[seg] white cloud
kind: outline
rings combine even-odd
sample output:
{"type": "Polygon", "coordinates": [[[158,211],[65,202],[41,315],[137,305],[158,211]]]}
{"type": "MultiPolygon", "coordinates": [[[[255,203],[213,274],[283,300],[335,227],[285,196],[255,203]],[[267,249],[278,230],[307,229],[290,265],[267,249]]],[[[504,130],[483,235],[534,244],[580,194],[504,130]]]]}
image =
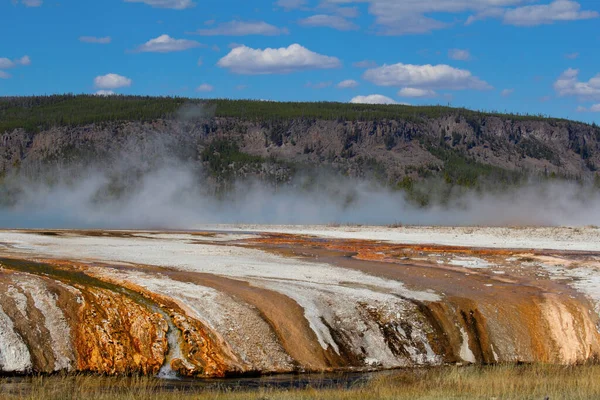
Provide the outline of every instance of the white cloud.
{"type": "Polygon", "coordinates": [[[115,92],[111,90],[99,90],[94,93],[94,94],[98,96],[110,96],[115,94],[115,92]]]}
{"type": "Polygon", "coordinates": [[[427,17],[425,14],[450,12],[454,13],[463,12],[471,8],[471,4],[489,0],[470,1],[466,0],[404,0],[400,1],[396,0],[325,0],[326,4],[360,3],[367,2],[369,5],[368,9],[370,14],[375,16],[375,21],[379,28],[377,33],[387,35],[420,34],[447,27],[447,23],[427,17]]]}
{"type": "Polygon", "coordinates": [[[229,54],[219,60],[217,64],[219,67],[226,68],[235,73],[252,75],[259,74],[284,74],[298,71],[318,69],[326,69],[337,68],[341,66],[341,62],[338,58],[323,55],[313,52],[298,44],[293,44],[286,48],[277,48],[255,49],[245,46],[238,47],[231,50],[229,54]]]}
{"type": "Polygon", "coordinates": [[[214,88],[212,85],[208,84],[204,83],[206,84],[202,84],[196,88],[196,91],[199,92],[210,92],[214,90],[214,88]]]}
{"type": "Polygon", "coordinates": [[[357,96],[351,99],[349,103],[362,104],[398,104],[396,101],[386,96],[381,95],[377,94],[365,96],[357,96]]]}
{"type": "Polygon", "coordinates": [[[471,55],[469,51],[468,50],[460,49],[450,49],[448,52],[448,57],[454,60],[457,60],[466,61],[471,59],[471,55]]]}
{"type": "Polygon", "coordinates": [[[306,4],[306,0],[277,0],[275,3],[276,6],[283,8],[287,11],[300,8],[304,6],[306,4]]]}
{"type": "Polygon", "coordinates": [[[7,58],[0,58],[0,69],[8,69],[15,68],[21,66],[27,66],[31,64],[31,60],[29,56],[24,56],[18,59],[11,60],[7,58]]]}
{"type": "Polygon", "coordinates": [[[514,93],[514,89],[510,88],[511,89],[505,89],[500,92],[501,96],[506,97],[507,97],[514,93]]]}
{"type": "Polygon", "coordinates": [[[136,50],[138,52],[155,52],[164,53],[182,51],[202,46],[202,44],[198,42],[192,40],[180,39],[174,39],[168,35],[164,34],[156,38],[149,41],[139,46],[136,50]]]}
{"type": "Polygon", "coordinates": [[[365,60],[361,61],[353,63],[353,66],[359,68],[373,68],[377,66],[377,64],[375,61],[369,60],[365,60]]]}
{"type": "MultiPolygon", "coordinates": [[[[538,25],[544,23],[551,23],[558,20],[573,20],[597,17],[597,13],[593,11],[580,11],[580,4],[571,0],[556,0],[548,4],[527,5],[533,0],[322,0],[322,4],[332,6],[338,6],[342,4],[349,4],[368,3],[368,12],[374,16],[378,34],[389,35],[422,34],[452,26],[456,23],[446,22],[455,19],[452,15],[458,15],[469,12],[474,14],[467,19],[466,24],[488,18],[503,18],[505,23],[524,25],[538,25]]],[[[545,2],[550,0],[539,0],[545,2]]]]}
{"type": "Polygon", "coordinates": [[[582,82],[578,80],[579,70],[570,68],[561,74],[554,84],[554,88],[559,96],[575,96],[584,99],[600,99],[600,73],[593,77],[588,82],[582,82]]]}
{"type": "Polygon", "coordinates": [[[342,89],[351,88],[355,88],[359,86],[359,84],[357,81],[349,79],[350,80],[346,80],[339,82],[336,86],[337,88],[342,89]]]}
{"type": "Polygon", "coordinates": [[[402,97],[421,98],[436,97],[437,93],[430,89],[423,89],[408,87],[402,89],[398,92],[398,96],[402,97]]]}
{"type": "Polygon", "coordinates": [[[202,66],[203,64],[203,59],[204,58],[200,57],[197,62],[197,66],[202,66]]]}
{"type": "Polygon", "coordinates": [[[309,82],[306,84],[305,83],[305,87],[309,88],[318,89],[322,89],[328,87],[329,87],[333,84],[332,83],[331,81],[327,81],[325,82],[319,82],[315,83],[309,82]]]}
{"type": "Polygon", "coordinates": [[[134,3],[143,3],[151,6],[155,8],[164,8],[180,10],[191,8],[195,6],[195,3],[191,0],[124,0],[125,2],[134,3]]]}
{"type": "Polygon", "coordinates": [[[530,5],[509,10],[504,14],[503,23],[520,26],[533,26],[545,24],[551,24],[557,21],[570,21],[597,18],[600,14],[595,11],[581,11],[581,6],[578,2],[570,0],[556,0],[549,4],[530,5]]]}
{"type": "Polygon", "coordinates": [[[31,64],[31,60],[29,56],[24,56],[20,58],[12,60],[8,58],[0,58],[0,79],[7,79],[12,78],[10,74],[2,70],[15,68],[23,66],[27,66],[31,64]]]}
{"type": "Polygon", "coordinates": [[[31,64],[31,60],[29,56],[23,56],[22,58],[18,60],[18,64],[22,66],[28,66],[31,64]]]}
{"type": "Polygon", "coordinates": [[[575,53],[570,53],[565,55],[565,58],[570,59],[575,59],[579,57],[579,53],[577,52],[573,52],[575,53]]]}
{"type": "Polygon", "coordinates": [[[111,43],[111,37],[103,37],[85,36],[81,36],[79,39],[80,42],[98,44],[107,44],[111,43]]]}
{"type": "Polygon", "coordinates": [[[302,19],[298,21],[299,25],[307,27],[327,27],[335,29],[342,31],[355,30],[359,29],[359,26],[352,22],[341,16],[336,15],[332,15],[318,14],[320,15],[315,15],[302,19]]]}
{"type": "Polygon", "coordinates": [[[363,78],[379,86],[389,86],[404,87],[424,89],[432,89],[467,90],[465,89],[484,90],[491,89],[490,85],[477,77],[473,76],[470,71],[459,69],[446,65],[414,65],[398,63],[393,65],[386,65],[368,70],[364,73],[363,78]]]}
{"type": "Polygon", "coordinates": [[[289,33],[286,28],[279,28],[263,21],[252,22],[240,21],[229,21],[231,22],[221,23],[217,27],[209,29],[200,29],[194,32],[189,32],[192,34],[197,34],[205,36],[243,36],[252,35],[275,36],[289,33]]]}
{"type": "Polygon", "coordinates": [[[108,75],[99,76],[94,79],[94,86],[99,89],[111,90],[120,88],[125,87],[130,87],[132,83],[132,80],[126,77],[112,73],[106,74],[108,75]]]}

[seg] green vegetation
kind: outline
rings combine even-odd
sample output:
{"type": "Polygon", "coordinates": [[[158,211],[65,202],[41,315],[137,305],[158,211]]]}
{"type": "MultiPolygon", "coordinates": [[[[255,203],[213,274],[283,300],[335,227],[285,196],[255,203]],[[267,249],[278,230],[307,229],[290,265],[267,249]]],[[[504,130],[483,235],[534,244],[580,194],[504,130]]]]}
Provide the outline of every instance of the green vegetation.
{"type": "Polygon", "coordinates": [[[22,400],[60,399],[131,400],[305,400],[311,399],[334,400],[404,400],[489,399],[518,400],[566,399],[579,400],[600,398],[599,366],[502,365],[484,367],[462,367],[422,368],[409,369],[374,375],[370,381],[348,385],[320,385],[317,377],[313,376],[314,384],[306,388],[279,389],[260,386],[256,389],[238,388],[226,381],[208,387],[200,383],[196,384],[190,382],[188,387],[177,385],[151,378],[134,377],[60,376],[23,378],[0,378],[2,389],[1,399],[22,400]]]}
{"type": "Polygon", "coordinates": [[[132,120],[149,121],[160,118],[171,117],[187,100],[179,98],[151,97],[131,97],[121,96],[107,97],[88,95],[58,95],[50,96],[7,98],[0,99],[0,133],[18,128],[22,128],[29,132],[36,132],[56,126],[77,126],[94,123],[132,120]]]}
{"type": "MultiPolygon", "coordinates": [[[[499,116],[513,120],[544,120],[552,122],[567,121],[540,116],[512,114],[505,114],[494,112],[480,112],[459,108],[439,106],[372,105],[326,102],[303,103],[295,102],[274,102],[243,100],[205,100],[169,97],[112,96],[76,95],[63,95],[28,97],[10,97],[0,98],[0,133],[19,128],[34,132],[56,126],[73,126],[114,121],[150,121],[161,118],[170,118],[176,116],[176,111],[183,105],[188,103],[203,104],[217,117],[234,117],[246,120],[278,120],[301,119],[314,120],[318,119],[348,121],[365,120],[400,119],[410,121],[421,121],[427,118],[438,118],[452,115],[459,121],[463,119],[475,129],[480,126],[478,118],[488,116],[499,116]]],[[[275,140],[280,132],[274,132],[275,140]]]]}
{"type": "Polygon", "coordinates": [[[521,150],[524,156],[526,156],[538,159],[545,159],[549,161],[555,165],[559,165],[560,161],[555,153],[547,146],[545,144],[534,138],[524,138],[519,142],[518,146],[521,150]]]}
{"type": "MultiPolygon", "coordinates": [[[[461,150],[450,147],[445,142],[441,143],[435,143],[426,137],[419,137],[420,144],[433,155],[443,162],[443,166],[440,171],[448,184],[457,185],[471,188],[475,187],[484,180],[492,180],[498,184],[507,185],[518,183],[523,178],[522,174],[479,162],[461,150]]],[[[423,173],[423,177],[427,177],[428,173],[423,173]]]]}
{"type": "Polygon", "coordinates": [[[265,162],[264,158],[241,152],[238,145],[230,140],[224,139],[217,139],[210,143],[201,153],[201,160],[207,164],[210,172],[213,176],[225,179],[229,177],[234,171],[244,165],[256,165],[265,162]]]}

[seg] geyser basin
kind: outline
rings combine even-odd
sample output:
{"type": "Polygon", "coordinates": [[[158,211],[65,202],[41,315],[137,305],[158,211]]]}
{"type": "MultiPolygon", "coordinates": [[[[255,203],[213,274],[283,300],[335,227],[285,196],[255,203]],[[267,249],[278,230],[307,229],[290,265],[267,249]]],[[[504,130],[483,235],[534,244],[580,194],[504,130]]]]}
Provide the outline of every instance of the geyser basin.
{"type": "Polygon", "coordinates": [[[0,372],[9,373],[80,371],[113,374],[139,373],[166,376],[217,377],[251,374],[326,371],[355,371],[457,363],[539,362],[569,364],[595,360],[600,351],[599,315],[600,307],[600,232],[594,228],[469,228],[277,227],[243,226],[188,232],[115,231],[0,231],[0,372]]]}

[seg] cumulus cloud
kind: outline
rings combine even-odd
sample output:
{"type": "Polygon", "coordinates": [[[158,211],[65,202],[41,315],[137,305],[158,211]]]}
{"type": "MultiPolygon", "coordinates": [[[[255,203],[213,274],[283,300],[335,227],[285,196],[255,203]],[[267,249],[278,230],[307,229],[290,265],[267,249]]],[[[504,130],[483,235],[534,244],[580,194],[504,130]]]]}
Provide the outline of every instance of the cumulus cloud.
{"type": "Polygon", "coordinates": [[[232,49],[229,54],[219,60],[217,64],[219,67],[228,69],[232,72],[239,74],[257,75],[260,74],[285,74],[305,70],[338,68],[342,65],[338,58],[319,54],[312,51],[298,44],[293,44],[286,48],[278,48],[254,49],[246,46],[242,46],[232,49]]]}
{"type": "Polygon", "coordinates": [[[15,68],[21,66],[27,66],[31,64],[31,60],[28,56],[24,56],[18,59],[11,60],[7,58],[0,58],[0,69],[8,69],[15,68]]]}
{"type": "Polygon", "coordinates": [[[252,35],[273,36],[285,34],[289,33],[286,28],[280,28],[262,21],[251,22],[243,21],[229,21],[231,22],[222,23],[214,28],[206,29],[200,29],[194,32],[189,32],[192,34],[196,34],[206,36],[243,36],[252,35]]]}
{"type": "Polygon", "coordinates": [[[345,80],[340,82],[335,86],[340,89],[354,88],[359,86],[359,84],[357,81],[349,79],[350,80],[345,80]]]}
{"type": "Polygon", "coordinates": [[[210,92],[214,90],[214,88],[212,85],[208,84],[204,83],[206,84],[202,84],[196,88],[196,91],[199,92],[210,92]]]}
{"type": "Polygon", "coordinates": [[[573,52],[575,53],[570,53],[565,55],[565,58],[570,59],[575,59],[579,57],[579,53],[577,52],[573,52]]]}
{"type": "Polygon", "coordinates": [[[95,92],[95,95],[100,96],[110,96],[115,94],[115,92],[111,90],[99,90],[95,92]]]}
{"type": "Polygon", "coordinates": [[[525,6],[509,10],[504,15],[503,23],[520,26],[535,26],[545,24],[551,24],[557,21],[569,21],[598,18],[600,15],[597,11],[582,11],[581,6],[578,2],[570,0],[556,0],[549,4],[540,4],[525,6]]]}
{"type": "Polygon", "coordinates": [[[448,57],[454,60],[456,60],[467,61],[471,59],[471,55],[469,51],[468,50],[458,49],[450,49],[448,52],[448,57]]]}
{"type": "Polygon", "coordinates": [[[449,27],[455,24],[447,22],[453,19],[452,15],[467,13],[473,13],[467,20],[467,24],[488,18],[496,18],[503,19],[505,23],[516,25],[538,25],[561,20],[577,20],[597,17],[597,13],[593,11],[582,11],[579,3],[572,0],[555,0],[547,4],[540,4],[530,5],[531,0],[388,0],[323,0],[322,5],[337,6],[341,4],[368,3],[368,12],[374,16],[377,28],[376,32],[383,35],[393,35],[422,34],[449,27]]]}
{"type": "Polygon", "coordinates": [[[7,69],[11,69],[23,66],[27,66],[31,64],[31,59],[27,56],[20,57],[22,58],[12,60],[8,58],[0,58],[0,79],[8,79],[12,76],[10,74],[3,70],[7,69]]]}
{"type": "Polygon", "coordinates": [[[154,52],[163,53],[183,51],[202,46],[201,43],[192,40],[182,39],[175,39],[166,34],[164,34],[139,46],[136,50],[138,52],[154,52]]]}
{"type": "Polygon", "coordinates": [[[434,90],[438,89],[461,90],[471,89],[478,90],[483,90],[492,89],[489,84],[477,77],[472,75],[470,71],[459,69],[446,65],[414,65],[398,63],[393,65],[386,65],[368,70],[364,73],[363,78],[379,86],[391,86],[434,90]]]}
{"type": "Polygon", "coordinates": [[[18,60],[18,64],[22,66],[27,66],[31,64],[31,60],[29,56],[23,56],[22,58],[18,60]]]}
{"type": "Polygon", "coordinates": [[[377,94],[371,94],[373,95],[361,96],[357,96],[351,99],[349,103],[360,104],[398,104],[396,101],[386,96],[381,95],[377,94]]]}
{"type": "Polygon", "coordinates": [[[96,77],[94,80],[94,86],[99,89],[110,90],[116,89],[124,87],[130,87],[132,83],[132,80],[126,77],[114,73],[110,73],[105,75],[96,77]]]}
{"type": "Polygon", "coordinates": [[[559,96],[575,96],[584,99],[600,99],[600,73],[593,77],[588,82],[578,81],[579,71],[580,70],[569,68],[561,74],[554,84],[554,88],[559,96]]]}
{"type": "MultiPolygon", "coordinates": [[[[473,2],[460,0],[431,0],[427,1],[417,0],[404,0],[400,1],[392,0],[325,0],[325,4],[360,3],[366,2],[370,4],[368,8],[370,14],[375,16],[375,21],[378,28],[377,33],[387,35],[420,34],[447,27],[447,23],[426,16],[425,14],[450,12],[455,13],[465,11],[470,8],[473,2]]],[[[479,0],[486,2],[489,0],[479,0]]]]}
{"type": "Polygon", "coordinates": [[[436,97],[437,93],[430,89],[423,89],[408,87],[402,89],[398,92],[398,96],[403,97],[417,98],[421,98],[436,97]]]}
{"type": "Polygon", "coordinates": [[[338,15],[332,15],[318,14],[299,20],[298,24],[305,27],[327,27],[342,31],[355,30],[359,29],[359,26],[343,17],[338,15]]]}
{"type": "Polygon", "coordinates": [[[151,6],[155,8],[164,8],[180,10],[191,8],[195,6],[195,3],[191,0],[124,0],[125,2],[134,3],[143,3],[151,6]]]}
{"type": "Polygon", "coordinates": [[[514,93],[514,89],[510,88],[511,89],[505,89],[501,91],[501,96],[506,97],[507,97],[514,93]]]}
{"type": "Polygon", "coordinates": [[[79,41],[84,43],[103,44],[107,44],[111,43],[111,37],[107,36],[108,37],[104,37],[84,36],[79,37],[79,41]]]}

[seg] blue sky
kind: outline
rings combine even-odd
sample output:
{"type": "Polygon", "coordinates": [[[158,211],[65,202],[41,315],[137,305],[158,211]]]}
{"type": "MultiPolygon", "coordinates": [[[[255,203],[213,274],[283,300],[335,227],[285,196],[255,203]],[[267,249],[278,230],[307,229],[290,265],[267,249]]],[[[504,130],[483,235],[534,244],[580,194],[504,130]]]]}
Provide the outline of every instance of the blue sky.
{"type": "Polygon", "coordinates": [[[105,93],[263,99],[285,101],[393,102],[413,104],[448,104],[479,109],[542,114],[600,123],[600,0],[259,0],[253,1],[209,0],[0,0],[0,96],[64,93],[105,93]]]}

